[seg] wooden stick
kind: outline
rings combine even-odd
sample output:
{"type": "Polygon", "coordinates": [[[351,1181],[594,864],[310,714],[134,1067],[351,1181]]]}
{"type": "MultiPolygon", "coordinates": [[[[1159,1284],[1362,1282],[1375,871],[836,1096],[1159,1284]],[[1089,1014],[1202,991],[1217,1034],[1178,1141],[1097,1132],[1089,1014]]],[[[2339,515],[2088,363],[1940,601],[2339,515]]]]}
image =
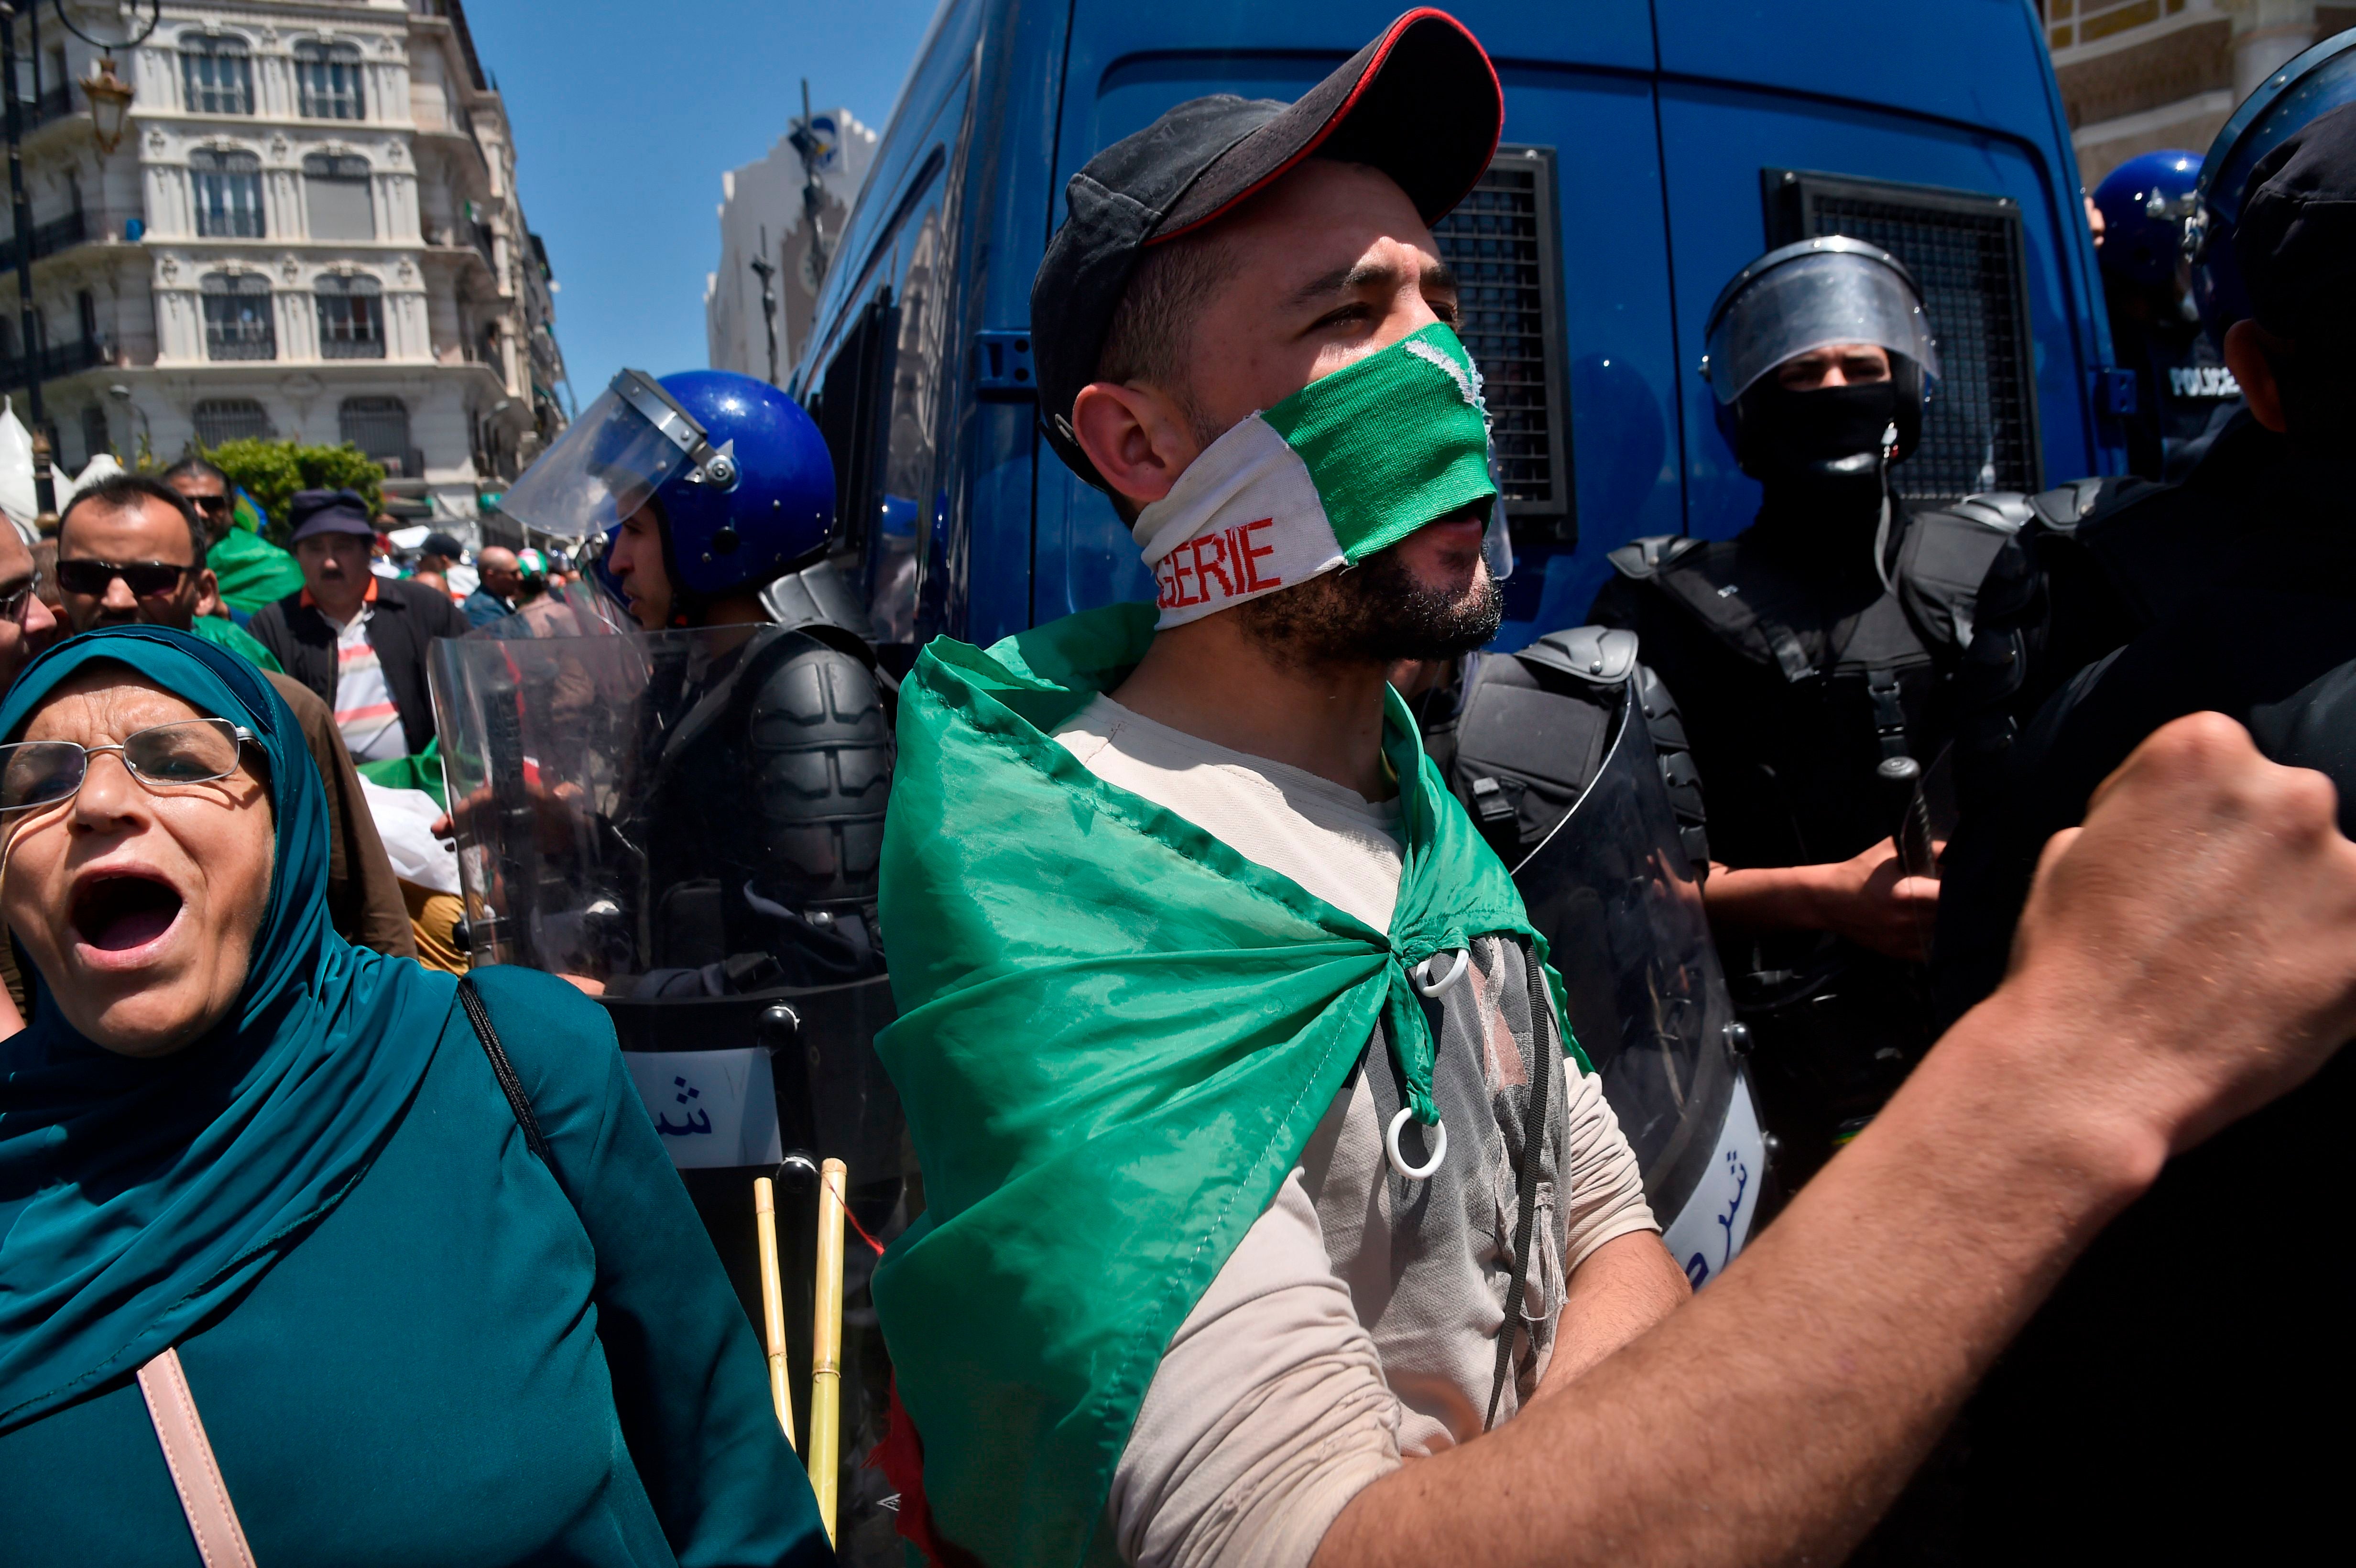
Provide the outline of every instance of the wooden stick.
{"type": "Polygon", "coordinates": [[[843,1244],[846,1169],[841,1160],[826,1159],[821,1168],[813,1329],[813,1362],[809,1469],[818,1508],[831,1541],[835,1538],[840,1434],[840,1363],[843,1285],[843,1244]]]}
{"type": "Polygon", "coordinates": [[[776,1415],[789,1447],[797,1446],[791,1405],[787,1345],[782,1317],[782,1291],[774,1210],[774,1187],[771,1179],[764,1176],[754,1182],[766,1356],[771,1391],[776,1415]]]}

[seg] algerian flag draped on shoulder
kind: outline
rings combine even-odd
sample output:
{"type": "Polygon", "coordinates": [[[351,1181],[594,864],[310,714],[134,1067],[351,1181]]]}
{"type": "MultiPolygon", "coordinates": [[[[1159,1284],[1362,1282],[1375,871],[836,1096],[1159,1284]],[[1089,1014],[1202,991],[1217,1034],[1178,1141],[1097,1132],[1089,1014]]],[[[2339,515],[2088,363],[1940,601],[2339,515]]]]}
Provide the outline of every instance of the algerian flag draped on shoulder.
{"type": "Polygon", "coordinates": [[[1290,1168],[1383,1019],[1419,1115],[1431,1120],[1432,1034],[1407,969],[1487,933],[1534,934],[1507,873],[1440,783],[1402,703],[1389,696],[1385,749],[1401,781],[1404,872],[1391,930],[1376,931],[1158,805],[1094,776],[1051,733],[1134,666],[1151,639],[1155,607],[1138,603],[1075,615],[980,650],[942,638],[928,645],[901,692],[900,748],[883,860],[882,917],[901,1015],[876,1043],[900,1093],[925,1178],[926,1211],[880,1265],[873,1282],[905,1414],[884,1463],[904,1491],[904,1522],[995,1565],[1078,1563],[1102,1513],[1112,1471],[1163,1349],[1290,1168]]]}

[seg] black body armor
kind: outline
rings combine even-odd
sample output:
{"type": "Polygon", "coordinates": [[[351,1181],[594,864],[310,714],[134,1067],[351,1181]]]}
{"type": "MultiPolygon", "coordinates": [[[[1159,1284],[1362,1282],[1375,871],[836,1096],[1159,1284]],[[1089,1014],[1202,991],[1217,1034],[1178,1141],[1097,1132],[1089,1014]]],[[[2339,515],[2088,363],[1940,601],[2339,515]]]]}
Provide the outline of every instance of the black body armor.
{"type": "MultiPolygon", "coordinates": [[[[1718,860],[1740,869],[1843,862],[1901,831],[1910,811],[1920,812],[1918,783],[1951,734],[1946,682],[1972,633],[1976,584],[2015,523],[1985,508],[1958,507],[1912,515],[1884,546],[1880,584],[1832,586],[1754,528],[1731,542],[1670,537],[1635,540],[1610,557],[1621,576],[1598,594],[1593,618],[1638,631],[1649,662],[1676,697],[1708,804],[1710,837],[1718,860]]],[[[1762,935],[1727,955],[1735,1003],[1755,1037],[1760,1098],[1794,1186],[1828,1158],[1843,1129],[1877,1111],[1931,1041],[1923,971],[1821,932],[1762,935]]]]}
{"type": "Polygon", "coordinates": [[[2041,707],[2075,673],[2122,645],[2212,583],[2247,519],[2266,516],[2274,475],[2294,464],[2286,438],[2265,429],[2244,411],[2233,419],[2192,474],[2180,485],[2161,485],[2134,477],[2083,479],[2034,496],[1992,494],[1971,501],[2018,516],[2022,524],[1992,562],[1979,593],[1977,623],[1954,684],[1956,723],[1955,774],[1961,805],[1967,816],[2006,789],[2008,752],[2041,707]]]}

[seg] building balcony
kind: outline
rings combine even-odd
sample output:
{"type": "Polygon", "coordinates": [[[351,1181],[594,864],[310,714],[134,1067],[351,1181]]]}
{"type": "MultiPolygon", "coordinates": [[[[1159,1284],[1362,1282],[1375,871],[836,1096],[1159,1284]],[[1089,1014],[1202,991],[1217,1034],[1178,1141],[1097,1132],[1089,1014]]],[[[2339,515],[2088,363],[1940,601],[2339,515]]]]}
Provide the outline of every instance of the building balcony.
{"type": "MultiPolygon", "coordinates": [[[[62,217],[35,225],[32,231],[32,259],[38,260],[84,242],[91,238],[91,226],[84,211],[76,210],[62,217]]],[[[12,235],[0,240],[0,271],[13,271],[19,263],[19,243],[12,235]]]]}
{"type": "MultiPolygon", "coordinates": [[[[45,381],[102,366],[109,360],[102,345],[91,340],[82,340],[48,347],[39,351],[38,377],[45,381]]],[[[35,368],[26,357],[0,359],[0,386],[14,387],[29,384],[35,368]]]]}

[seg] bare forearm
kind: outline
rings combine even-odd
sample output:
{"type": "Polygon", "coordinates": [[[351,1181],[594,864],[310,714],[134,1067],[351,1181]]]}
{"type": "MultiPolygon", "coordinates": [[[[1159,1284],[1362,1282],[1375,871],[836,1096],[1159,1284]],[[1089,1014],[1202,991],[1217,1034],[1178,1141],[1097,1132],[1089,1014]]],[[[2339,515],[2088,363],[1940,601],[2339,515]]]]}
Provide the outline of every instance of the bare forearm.
{"type": "Polygon", "coordinates": [[[1821,904],[1826,880],[1826,868],[1813,866],[1737,869],[1715,864],[1703,887],[1705,908],[1714,927],[1728,933],[1754,934],[1778,931],[1819,929],[1825,924],[1821,904]]]}
{"type": "Polygon", "coordinates": [[[1537,1397],[1552,1395],[1601,1362],[1691,1298],[1691,1286],[1654,1231],[1646,1231],[1613,1238],[1589,1255],[1569,1276],[1557,1330],[1555,1348],[1537,1397]]]}
{"type": "Polygon", "coordinates": [[[2037,1112],[2050,1098],[2021,1092],[2048,1040],[2000,996],[1958,1026],[1863,1136],[1827,1168],[1708,1291],[1494,1435],[1393,1474],[1358,1496],[1326,1535],[1319,1563],[1420,1564],[1450,1556],[1452,1543],[1482,1540],[1483,1558],[1504,1563],[1602,1562],[1721,1565],[1839,1559],[1880,1514],[1977,1378],[2095,1231],[2157,1174],[2165,1144],[2037,1112]]]}

